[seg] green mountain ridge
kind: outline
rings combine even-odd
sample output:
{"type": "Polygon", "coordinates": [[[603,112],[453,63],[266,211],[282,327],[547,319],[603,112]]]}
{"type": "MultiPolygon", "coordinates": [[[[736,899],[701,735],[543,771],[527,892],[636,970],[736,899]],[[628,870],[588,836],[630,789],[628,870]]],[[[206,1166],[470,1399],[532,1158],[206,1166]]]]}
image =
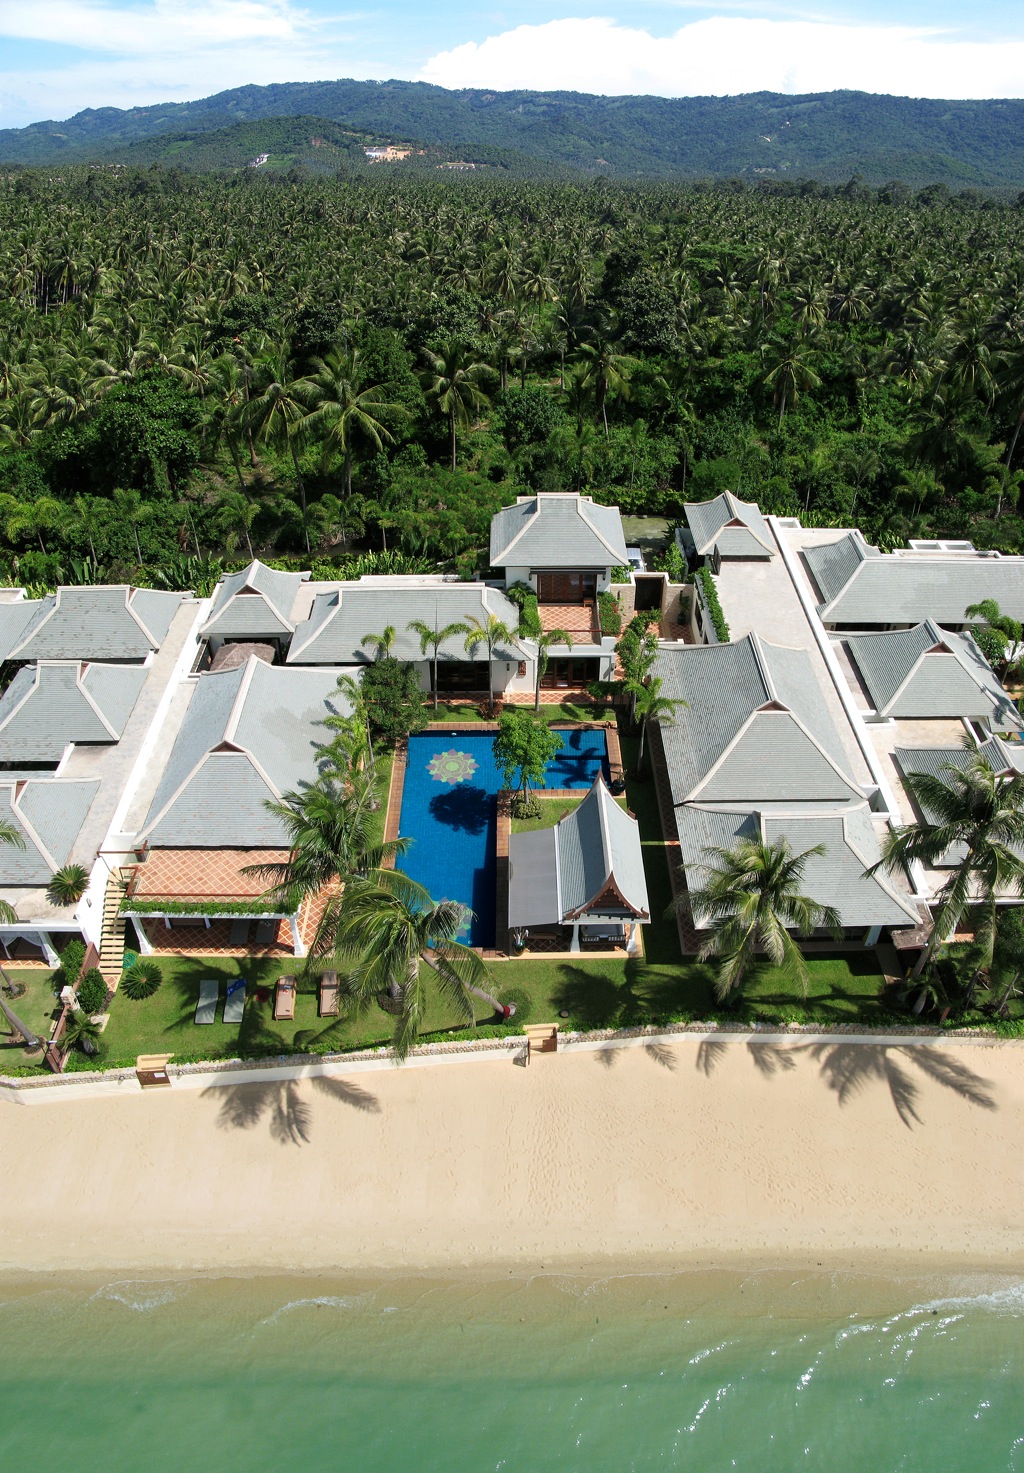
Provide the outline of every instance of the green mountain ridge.
{"type": "Polygon", "coordinates": [[[248,148],[326,167],[329,157],[283,125],[337,126],[326,147],[338,150],[337,163],[365,163],[366,141],[409,141],[429,151],[434,164],[442,154],[515,168],[579,172],[629,178],[729,177],[810,178],[836,184],[857,173],[869,184],[900,178],[911,184],[941,182],[955,187],[1014,188],[1024,187],[1024,100],[943,101],[843,91],[795,96],[771,93],[705,98],[609,97],[567,92],[449,90],[424,83],[339,81],[240,87],[201,100],[130,109],[87,109],[71,118],[0,131],[0,160],[8,164],[51,165],[56,162],[179,162],[196,169],[237,169],[250,161],[239,157],[248,148]],[[260,130],[274,124],[277,135],[260,130]]]}

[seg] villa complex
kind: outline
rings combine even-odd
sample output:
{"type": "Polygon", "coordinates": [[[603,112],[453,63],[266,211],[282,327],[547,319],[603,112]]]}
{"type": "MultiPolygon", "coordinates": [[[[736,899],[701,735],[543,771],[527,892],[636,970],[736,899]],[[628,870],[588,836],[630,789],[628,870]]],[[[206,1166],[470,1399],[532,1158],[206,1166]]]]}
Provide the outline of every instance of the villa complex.
{"type": "MultiPolygon", "coordinates": [[[[124,941],[136,950],[303,956],[316,921],[310,903],[292,915],[272,908],[256,870],[287,858],[288,832],[270,805],[317,779],[329,717],[352,713],[352,688],[390,628],[393,655],[415,667],[421,688],[453,697],[491,692],[513,703],[615,677],[615,637],[601,634],[597,600],[614,590],[628,615],[639,601],[618,510],[569,493],[523,497],[492,520],[489,578],[469,583],[439,574],[323,582],[255,562],[222,578],[210,598],[108,586],[67,588],[39,601],[7,589],[0,599],[0,646],[11,677],[0,702],[0,814],[25,840],[0,848],[0,894],[19,916],[0,930],[7,954],[55,962],[62,936],[80,935],[96,947],[111,987],[119,977],[124,941]],[[47,892],[52,874],[68,863],[84,866],[90,881],[77,905],[57,906],[47,892]],[[540,627],[571,634],[542,655],[509,594],[535,594],[540,627]],[[488,641],[473,634],[498,623],[506,631],[488,641]]],[[[919,543],[889,555],[869,546],[857,531],[808,529],[726,494],[688,507],[678,540],[692,567],[709,567],[731,639],[720,644],[702,577],[681,591],[655,579],[662,623],[655,673],[678,707],[653,742],[666,843],[677,890],[701,886],[711,847],[728,848],[741,837],[785,838],[796,852],[821,847],[804,872],[807,892],[838,910],[847,946],[920,947],[949,865],[870,877],[888,827],[920,819],[904,776],[967,762],[965,741],[1001,771],[1024,770],[1020,717],[967,630],[966,607],[991,597],[1014,618],[1024,618],[1024,559],[977,552],[968,544],[919,543]]],[[[589,941],[637,948],[651,909],[637,824],[607,786],[615,772],[602,738],[564,789],[584,791],[554,826],[505,838],[498,870],[489,852],[455,899],[487,911],[497,952],[527,934],[549,934],[569,950],[589,941]],[[481,908],[478,878],[485,873],[492,893],[481,908]]],[[[430,748],[432,812],[454,812],[483,774],[480,759],[443,742],[430,748]]],[[[702,916],[680,925],[684,948],[695,950],[702,916]]],[[[443,847],[429,872],[445,885],[443,847]]],[[[491,801],[498,789],[492,775],[478,790],[491,801]]]]}

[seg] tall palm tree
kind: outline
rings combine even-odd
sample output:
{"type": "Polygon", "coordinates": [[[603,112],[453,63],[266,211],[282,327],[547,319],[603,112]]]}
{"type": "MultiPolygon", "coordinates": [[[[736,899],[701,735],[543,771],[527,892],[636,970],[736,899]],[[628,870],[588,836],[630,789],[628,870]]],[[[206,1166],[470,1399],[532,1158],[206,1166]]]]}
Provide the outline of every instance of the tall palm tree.
{"type": "Polygon", "coordinates": [[[306,515],[306,491],[298,457],[302,423],[306,416],[301,380],[293,377],[284,350],[279,350],[264,357],[257,365],[260,377],[259,391],[250,397],[242,412],[245,425],[255,438],[286,448],[291,456],[301,503],[302,517],[307,553],[311,550],[306,515]]]}
{"type": "Polygon", "coordinates": [[[487,652],[488,676],[488,686],[491,710],[497,704],[497,695],[493,687],[492,670],[495,649],[502,645],[515,645],[515,637],[506,624],[493,614],[488,614],[484,621],[474,616],[468,616],[466,623],[465,646],[472,659],[480,645],[485,645],[487,652]]]}
{"type": "Polygon", "coordinates": [[[427,397],[448,420],[450,433],[451,469],[457,468],[457,427],[470,425],[473,414],[490,403],[483,386],[491,377],[494,371],[484,362],[473,360],[472,354],[464,344],[451,340],[441,345],[439,353],[424,349],[424,357],[428,366],[422,377],[423,386],[427,397]]]}
{"type": "Polygon", "coordinates": [[[428,971],[442,996],[468,1024],[475,1020],[471,996],[478,996],[499,1011],[502,1005],[479,985],[487,975],[480,956],[457,938],[470,917],[464,905],[446,900],[435,902],[426,890],[399,871],[381,871],[374,879],[350,884],[342,898],[328,903],[311,951],[318,957],[332,952],[348,970],[357,1006],[378,1002],[394,1017],[392,1044],[398,1060],[404,1059],[418,1036],[428,1001],[426,979],[428,971]]]}
{"type": "Polygon", "coordinates": [[[573,644],[572,636],[568,631],[558,628],[543,631],[536,641],[538,648],[535,677],[535,712],[539,712],[541,684],[550,662],[550,648],[555,645],[564,645],[571,649],[573,644]]]}
{"type": "Polygon", "coordinates": [[[302,439],[319,441],[325,463],[334,452],[342,455],[345,496],[352,497],[352,452],[354,443],[361,439],[370,443],[377,451],[381,451],[385,442],[391,443],[394,437],[377,416],[386,412],[394,414],[401,408],[383,396],[383,387],[379,385],[360,387],[361,376],[357,352],[346,353],[336,350],[312,361],[313,371],[296,390],[308,406],[308,412],[301,425],[302,439]]]}
{"type": "Polygon", "coordinates": [[[630,379],[632,360],[619,352],[615,343],[608,336],[596,335],[589,341],[581,344],[578,349],[582,370],[580,383],[593,389],[595,410],[602,420],[605,438],[609,435],[607,405],[610,398],[618,397],[628,399],[630,395],[630,379]]]}
{"type": "Polygon", "coordinates": [[[705,883],[678,903],[688,900],[695,920],[710,932],[698,954],[699,959],[720,958],[714,984],[716,995],[721,1002],[738,992],[757,953],[764,952],[773,965],[791,973],[806,996],[809,978],[806,963],[790,932],[804,937],[820,926],[841,938],[842,926],[836,911],[799,891],[808,857],[825,853],[822,845],[794,855],[784,838],[771,843],[758,838],[741,840],[730,850],[715,847],[704,850],[710,860],[705,883]]]}
{"type": "Polygon", "coordinates": [[[1007,615],[1003,614],[997,601],[992,599],[986,599],[965,608],[965,618],[982,620],[982,628],[992,631],[1004,646],[1005,675],[1013,670],[1021,658],[1024,633],[1021,623],[1007,615]]]}
{"type": "Polygon", "coordinates": [[[779,410],[779,426],[782,424],[787,408],[797,405],[800,392],[820,387],[822,381],[816,370],[818,354],[810,345],[802,341],[773,340],[766,345],[763,381],[773,392],[773,402],[779,410]]]}
{"type": "Polygon", "coordinates": [[[437,622],[437,613],[435,608],[435,623],[431,625],[420,619],[410,621],[406,628],[418,636],[423,657],[431,659],[433,708],[436,712],[438,706],[438,662],[440,648],[447,640],[468,633],[467,626],[460,622],[453,622],[441,627],[437,622]]]}
{"type": "Polygon", "coordinates": [[[942,939],[954,932],[966,913],[976,906],[982,914],[981,926],[975,928],[979,946],[979,971],[990,963],[995,942],[996,905],[999,894],[1024,892],[1024,774],[998,774],[984,757],[977,753],[963,769],[948,763],[942,776],[919,772],[906,772],[903,782],[925,816],[924,820],[900,826],[886,835],[881,860],[867,871],[869,875],[881,868],[894,873],[916,862],[933,867],[952,850],[962,850],[963,855],[936,897],[938,904],[929,941],[914,971],[919,976],[931,962],[942,939]]]}
{"type": "Polygon", "coordinates": [[[640,743],[637,766],[638,776],[643,774],[646,738],[650,721],[655,721],[669,725],[673,724],[678,707],[687,705],[686,701],[680,698],[673,698],[663,694],[663,680],[659,677],[650,677],[637,696],[634,707],[634,719],[640,721],[640,743]]]}

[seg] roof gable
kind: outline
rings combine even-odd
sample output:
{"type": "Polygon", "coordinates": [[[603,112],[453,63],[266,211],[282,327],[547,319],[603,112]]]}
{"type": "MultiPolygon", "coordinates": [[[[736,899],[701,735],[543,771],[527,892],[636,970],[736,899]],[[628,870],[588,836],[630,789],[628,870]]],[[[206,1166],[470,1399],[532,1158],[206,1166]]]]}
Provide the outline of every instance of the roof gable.
{"type": "MultiPolygon", "coordinates": [[[[11,651],[10,658],[18,661],[83,659],[143,661],[159,647],[166,632],[155,632],[148,627],[135,607],[131,589],[125,585],[61,587],[40,602],[36,613],[11,651]]],[[[170,604],[152,605],[152,609],[170,608],[172,616],[183,596],[175,594],[158,594],[170,604]]]]}
{"type": "Polygon", "coordinates": [[[757,504],[744,502],[727,491],[704,503],[685,503],[685,513],[698,555],[708,555],[716,547],[723,556],[763,558],[773,556],[775,549],[770,530],[757,504]]]}
{"type": "Polygon", "coordinates": [[[754,712],[706,778],[687,796],[694,800],[744,803],[762,801],[848,801],[852,795],[862,796],[860,789],[836,766],[793,713],[774,702],[754,712]]]}
{"type": "Polygon", "coordinates": [[[585,799],[554,827],[561,909],[564,920],[574,921],[593,911],[624,910],[637,919],[649,920],[649,907],[638,825],[615,801],[599,775],[585,799]]]}
{"type": "Polygon", "coordinates": [[[246,568],[223,577],[215,590],[210,615],[200,632],[205,636],[240,638],[279,637],[290,635],[295,627],[291,618],[299,586],[310,577],[309,571],[293,573],[269,568],[256,558],[246,568]]]}
{"type": "Polygon", "coordinates": [[[8,844],[0,845],[0,886],[39,886],[48,884],[55,870],[66,864],[100,786],[99,779],[84,781],[51,778],[0,784],[0,818],[12,824],[25,841],[24,849],[8,844]]]}
{"type": "Polygon", "coordinates": [[[880,715],[910,719],[970,717],[989,719],[1003,729],[1018,729],[1022,723],[1018,711],[1003,689],[972,638],[942,630],[930,619],[911,629],[850,636],[844,642],[880,715]]]}
{"type": "MultiPolygon", "coordinates": [[[[407,662],[431,658],[430,650],[424,655],[419,636],[407,626],[416,619],[435,629],[476,618],[484,624],[492,613],[515,634],[518,626],[519,610],[503,593],[482,583],[410,584],[400,587],[389,581],[360,580],[316,596],[310,617],[298,625],[287,656],[288,665],[347,665],[372,662],[373,652],[362,642],[368,634],[381,634],[387,625],[395,628],[394,656],[407,662]]],[[[440,646],[441,660],[486,660],[486,646],[478,646],[472,654],[467,651],[464,634],[453,635],[440,646]]],[[[522,656],[517,642],[510,649],[495,650],[495,659],[518,659],[522,656]]]]}
{"type": "Polygon", "coordinates": [[[607,568],[628,564],[626,545],[618,507],[600,506],[580,493],[539,493],[497,513],[491,523],[490,560],[494,567],[506,566],[607,568]]]}

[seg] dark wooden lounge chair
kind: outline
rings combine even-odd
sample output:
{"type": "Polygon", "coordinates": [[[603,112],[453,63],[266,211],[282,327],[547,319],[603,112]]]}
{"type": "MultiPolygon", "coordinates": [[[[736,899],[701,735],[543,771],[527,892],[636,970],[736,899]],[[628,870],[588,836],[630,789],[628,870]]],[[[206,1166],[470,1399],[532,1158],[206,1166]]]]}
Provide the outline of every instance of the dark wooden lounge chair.
{"type": "Polygon", "coordinates": [[[319,982],[318,997],[318,1008],[320,1016],[336,1016],[340,1014],[340,990],[336,971],[330,971],[322,974],[319,982]]]}

